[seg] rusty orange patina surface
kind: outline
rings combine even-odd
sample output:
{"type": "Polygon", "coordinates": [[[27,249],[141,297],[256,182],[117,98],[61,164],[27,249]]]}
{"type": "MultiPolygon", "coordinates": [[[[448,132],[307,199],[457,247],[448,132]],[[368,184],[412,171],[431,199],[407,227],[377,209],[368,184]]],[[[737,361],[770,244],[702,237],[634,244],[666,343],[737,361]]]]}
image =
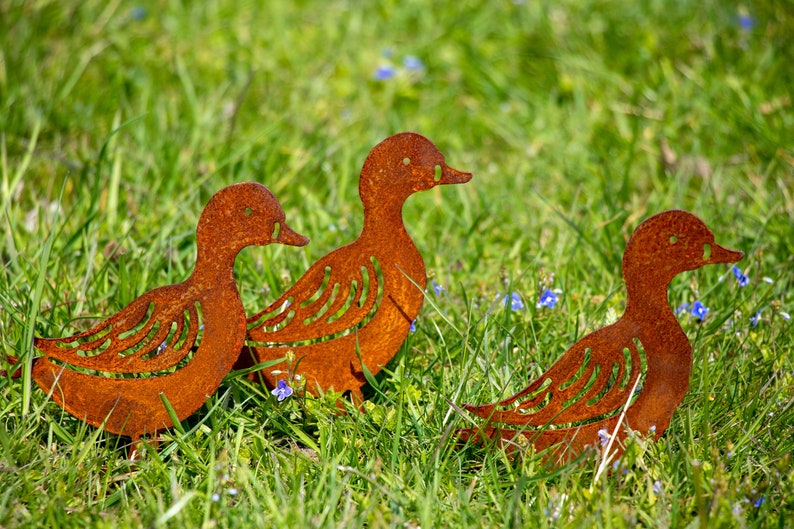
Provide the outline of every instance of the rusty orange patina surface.
{"type": "Polygon", "coordinates": [[[284,212],[273,194],[263,184],[241,183],[223,189],[213,196],[202,213],[197,228],[197,259],[194,271],[184,282],[155,289],[139,297],[119,312],[85,332],[62,338],[35,338],[34,346],[43,355],[33,359],[32,374],[34,381],[68,412],[94,426],[103,426],[107,431],[136,439],[174,425],[165,402],[180,421],[196,411],[217,388],[238,357],[245,337],[245,316],[233,275],[234,258],[245,246],[278,243],[301,246],[309,241],[289,228],[284,221],[284,212]]]}
{"type": "Polygon", "coordinates": [[[250,317],[247,343],[237,367],[242,368],[292,355],[293,366],[276,366],[251,374],[253,380],[262,380],[272,389],[288,371],[303,378],[308,390],[351,392],[356,400],[362,400],[361,387],[366,383],[362,363],[374,375],[394,357],[404,341],[423,303],[426,273],[422,256],[406,230],[402,214],[403,204],[410,195],[439,185],[469,182],[471,174],[450,168],[434,144],[419,134],[399,133],[386,139],[371,150],[361,172],[359,190],[364,209],[364,224],[362,232],[354,242],[335,250],[316,261],[300,279],[271,305],[250,317]]]}
{"type": "Polygon", "coordinates": [[[617,452],[621,451],[627,428],[659,438],[669,425],[672,415],[688,390],[693,359],[691,346],[668,302],[668,285],[676,275],[708,264],[736,262],[744,256],[741,252],[728,250],[716,244],[712,233],[700,219],[687,211],[673,210],[650,217],[637,228],[628,242],[623,259],[623,271],[627,292],[627,305],[624,315],[615,323],[589,334],[576,343],[547,371],[522,391],[507,399],[488,405],[463,404],[464,408],[487,421],[482,426],[460,430],[459,437],[476,441],[491,438],[503,446],[516,448],[528,442],[538,451],[553,447],[549,454],[556,459],[567,459],[613,435],[617,452]]]}

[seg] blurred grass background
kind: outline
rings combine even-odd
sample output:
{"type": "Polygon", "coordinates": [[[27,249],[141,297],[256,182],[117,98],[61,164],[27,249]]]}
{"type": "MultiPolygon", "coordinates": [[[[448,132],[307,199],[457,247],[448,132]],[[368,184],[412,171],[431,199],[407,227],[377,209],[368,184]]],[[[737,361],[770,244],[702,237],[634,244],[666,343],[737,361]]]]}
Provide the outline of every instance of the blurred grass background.
{"type": "Polygon", "coordinates": [[[236,181],[262,181],[281,199],[289,224],[313,239],[308,248],[247,249],[236,263],[245,306],[258,311],[321,255],[353,239],[363,223],[356,178],[369,148],[392,133],[412,129],[436,142],[452,167],[474,172],[473,182],[411,197],[404,218],[434,280],[446,289],[423,308],[417,329],[383,377],[366,414],[333,415],[332,399],[292,399],[278,406],[266,392],[233,378],[186,424],[168,433],[164,449],[131,466],[114,437],[84,426],[27,385],[1,379],[0,526],[349,526],[390,527],[499,526],[784,526],[792,516],[792,371],[791,342],[794,157],[792,94],[794,53],[794,9],[789,2],[596,1],[396,2],[84,2],[6,0],[0,7],[0,129],[3,235],[0,241],[0,344],[5,354],[21,355],[30,336],[67,334],[117,310],[148,289],[183,280],[195,262],[194,228],[202,207],[215,191],[236,181]],[[729,270],[713,267],[679,277],[670,288],[672,306],[699,299],[712,309],[704,324],[680,318],[696,350],[691,390],[662,442],[637,444],[624,458],[621,469],[593,484],[596,458],[550,472],[531,456],[519,461],[473,447],[458,451],[444,433],[468,422],[449,409],[448,400],[485,402],[526,385],[585,332],[599,327],[624,306],[620,266],[625,240],[643,218],[668,208],[685,208],[702,217],[725,246],[744,250],[749,286],[738,288],[729,270]],[[534,308],[544,287],[560,289],[560,303],[552,310],[534,308]],[[527,308],[511,312],[498,301],[506,292],[518,292],[527,308]]]}

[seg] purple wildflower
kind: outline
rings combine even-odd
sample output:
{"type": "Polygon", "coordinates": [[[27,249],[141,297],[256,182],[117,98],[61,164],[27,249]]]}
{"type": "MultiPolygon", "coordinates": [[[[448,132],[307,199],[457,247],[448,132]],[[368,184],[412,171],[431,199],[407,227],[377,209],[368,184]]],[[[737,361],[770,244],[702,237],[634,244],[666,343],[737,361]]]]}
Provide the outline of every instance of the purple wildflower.
{"type": "Polygon", "coordinates": [[[688,302],[684,302],[677,307],[675,311],[676,315],[679,315],[685,312],[689,309],[690,305],[688,302]]]}
{"type": "Polygon", "coordinates": [[[738,23],[741,30],[748,31],[752,30],[755,25],[755,20],[752,16],[747,13],[740,13],[737,18],[738,23]]]}
{"type": "Polygon", "coordinates": [[[423,62],[417,57],[412,55],[409,55],[404,58],[403,62],[403,66],[409,71],[418,72],[424,70],[425,67],[423,62]]]}
{"type": "Polygon", "coordinates": [[[512,293],[503,297],[502,302],[503,306],[509,306],[511,310],[516,311],[520,310],[524,308],[524,304],[517,292],[512,292],[512,293]]]}
{"type": "Polygon", "coordinates": [[[663,490],[663,485],[660,480],[656,480],[652,485],[652,490],[655,495],[658,496],[662,494],[664,489],[663,490]]]}
{"type": "Polygon", "coordinates": [[[416,319],[414,319],[411,323],[410,325],[409,332],[413,333],[416,332],[416,319]]]}
{"type": "Polygon", "coordinates": [[[597,433],[598,436],[601,444],[601,446],[605,446],[608,444],[611,437],[609,433],[606,429],[600,429],[597,433]]]}
{"type": "Polygon", "coordinates": [[[396,71],[393,66],[387,65],[382,65],[378,67],[373,76],[374,79],[378,81],[384,81],[388,80],[392,78],[396,75],[396,71]]]}
{"type": "Polygon", "coordinates": [[[277,387],[270,392],[277,397],[278,402],[280,402],[291,396],[293,393],[293,389],[288,385],[286,381],[282,379],[278,381],[277,387]]]}
{"type": "Polygon", "coordinates": [[[432,287],[434,292],[436,296],[440,296],[443,291],[444,291],[444,287],[439,284],[433,279],[431,279],[432,287]]]}
{"type": "Polygon", "coordinates": [[[762,310],[758,309],[754,315],[754,316],[750,317],[750,322],[752,327],[755,328],[758,324],[760,320],[761,316],[762,310]]]}
{"type": "Polygon", "coordinates": [[[705,306],[698,300],[693,303],[690,313],[692,316],[697,318],[702,321],[704,320],[706,315],[710,310],[705,306]]]}
{"type": "Polygon", "coordinates": [[[558,301],[558,295],[553,291],[547,288],[542,294],[537,302],[536,307],[537,308],[545,307],[550,309],[554,309],[558,301]]]}
{"type": "Polygon", "coordinates": [[[738,282],[740,287],[743,287],[747,285],[749,281],[749,279],[742,271],[738,266],[732,266],[732,270],[738,282]]]}

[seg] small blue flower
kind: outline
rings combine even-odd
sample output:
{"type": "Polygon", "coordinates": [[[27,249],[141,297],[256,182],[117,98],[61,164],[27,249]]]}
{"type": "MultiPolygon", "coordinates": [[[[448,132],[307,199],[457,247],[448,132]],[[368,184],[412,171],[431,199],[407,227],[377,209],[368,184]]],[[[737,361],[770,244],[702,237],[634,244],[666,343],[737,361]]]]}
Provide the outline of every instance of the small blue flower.
{"type": "Polygon", "coordinates": [[[683,313],[689,309],[690,305],[688,302],[683,303],[677,307],[675,311],[676,315],[679,315],[683,313]]]}
{"type": "Polygon", "coordinates": [[[656,480],[652,485],[652,489],[653,493],[657,496],[661,495],[664,489],[663,490],[663,485],[660,480],[656,480]]]}
{"type": "Polygon", "coordinates": [[[412,55],[407,55],[403,61],[403,65],[406,69],[410,71],[417,72],[424,70],[425,66],[423,62],[417,57],[412,55]]]}
{"type": "Polygon", "coordinates": [[[389,65],[383,65],[378,67],[373,76],[374,79],[380,81],[385,81],[395,77],[396,73],[395,68],[389,65]]]}
{"type": "Polygon", "coordinates": [[[611,437],[609,433],[606,429],[602,429],[598,430],[597,434],[599,438],[601,446],[605,446],[608,444],[611,437]]]}
{"type": "Polygon", "coordinates": [[[443,291],[444,291],[444,287],[440,285],[433,279],[431,279],[432,287],[434,291],[436,296],[440,296],[443,291]]]}
{"type": "Polygon", "coordinates": [[[760,507],[765,501],[765,497],[766,496],[762,495],[760,497],[753,502],[753,506],[756,507],[760,507]]]}
{"type": "Polygon", "coordinates": [[[755,20],[752,16],[747,13],[740,13],[737,18],[739,26],[743,31],[748,31],[752,30],[755,25],[755,20]]]}
{"type": "Polygon", "coordinates": [[[147,14],[147,12],[145,8],[139,6],[132,8],[131,15],[134,20],[142,20],[146,18],[147,14]]]}
{"type": "Polygon", "coordinates": [[[697,299],[693,304],[690,313],[692,316],[697,318],[702,321],[710,310],[705,306],[697,299]]]}
{"type": "Polygon", "coordinates": [[[791,318],[790,314],[789,314],[786,312],[778,312],[779,316],[783,318],[785,320],[789,321],[791,318]]]}
{"type": "Polygon", "coordinates": [[[747,285],[749,281],[749,279],[742,271],[738,266],[732,266],[732,270],[738,282],[740,287],[743,287],[747,285]]]}
{"type": "Polygon", "coordinates": [[[760,320],[762,310],[758,309],[754,315],[754,316],[750,317],[750,322],[752,327],[755,328],[758,324],[760,320]]]}
{"type": "Polygon", "coordinates": [[[416,332],[416,321],[415,319],[411,322],[409,330],[412,333],[416,332]]]}
{"type": "Polygon", "coordinates": [[[293,393],[293,389],[289,386],[285,380],[279,380],[276,388],[271,391],[272,394],[277,397],[278,402],[280,402],[291,396],[293,393]]]}
{"type": "Polygon", "coordinates": [[[516,311],[523,309],[525,306],[517,292],[512,292],[512,293],[503,297],[502,302],[503,306],[509,306],[511,310],[516,311]]]}
{"type": "Polygon", "coordinates": [[[558,295],[553,291],[547,288],[542,294],[537,302],[536,307],[537,308],[545,307],[550,309],[554,309],[558,301],[558,295]]]}
{"type": "Polygon", "coordinates": [[[157,351],[158,355],[159,354],[165,351],[167,347],[167,345],[165,341],[164,341],[158,346],[157,351]]]}

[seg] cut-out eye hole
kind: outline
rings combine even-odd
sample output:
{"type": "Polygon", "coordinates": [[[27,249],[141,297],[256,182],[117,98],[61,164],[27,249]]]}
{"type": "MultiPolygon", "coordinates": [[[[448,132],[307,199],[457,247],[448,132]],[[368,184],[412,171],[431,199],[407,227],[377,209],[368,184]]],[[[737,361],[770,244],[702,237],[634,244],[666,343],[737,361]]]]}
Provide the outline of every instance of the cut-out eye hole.
{"type": "Polygon", "coordinates": [[[707,243],[705,245],[704,243],[703,255],[703,259],[705,260],[709,260],[711,253],[711,245],[707,243]]]}
{"type": "Polygon", "coordinates": [[[276,222],[274,225],[272,234],[272,238],[275,239],[279,236],[281,228],[280,223],[276,222]]]}
{"type": "Polygon", "coordinates": [[[253,212],[251,208],[250,207],[246,207],[245,210],[245,215],[247,216],[251,216],[253,212]]]}
{"type": "Polygon", "coordinates": [[[675,244],[678,240],[678,237],[675,235],[671,235],[669,239],[669,241],[671,244],[675,244]]]}
{"type": "Polygon", "coordinates": [[[434,177],[437,182],[441,180],[442,174],[442,167],[439,165],[435,165],[435,173],[434,177]]]}
{"type": "Polygon", "coordinates": [[[411,163],[411,159],[409,157],[405,157],[403,160],[403,164],[405,165],[409,165],[411,163]]]}

